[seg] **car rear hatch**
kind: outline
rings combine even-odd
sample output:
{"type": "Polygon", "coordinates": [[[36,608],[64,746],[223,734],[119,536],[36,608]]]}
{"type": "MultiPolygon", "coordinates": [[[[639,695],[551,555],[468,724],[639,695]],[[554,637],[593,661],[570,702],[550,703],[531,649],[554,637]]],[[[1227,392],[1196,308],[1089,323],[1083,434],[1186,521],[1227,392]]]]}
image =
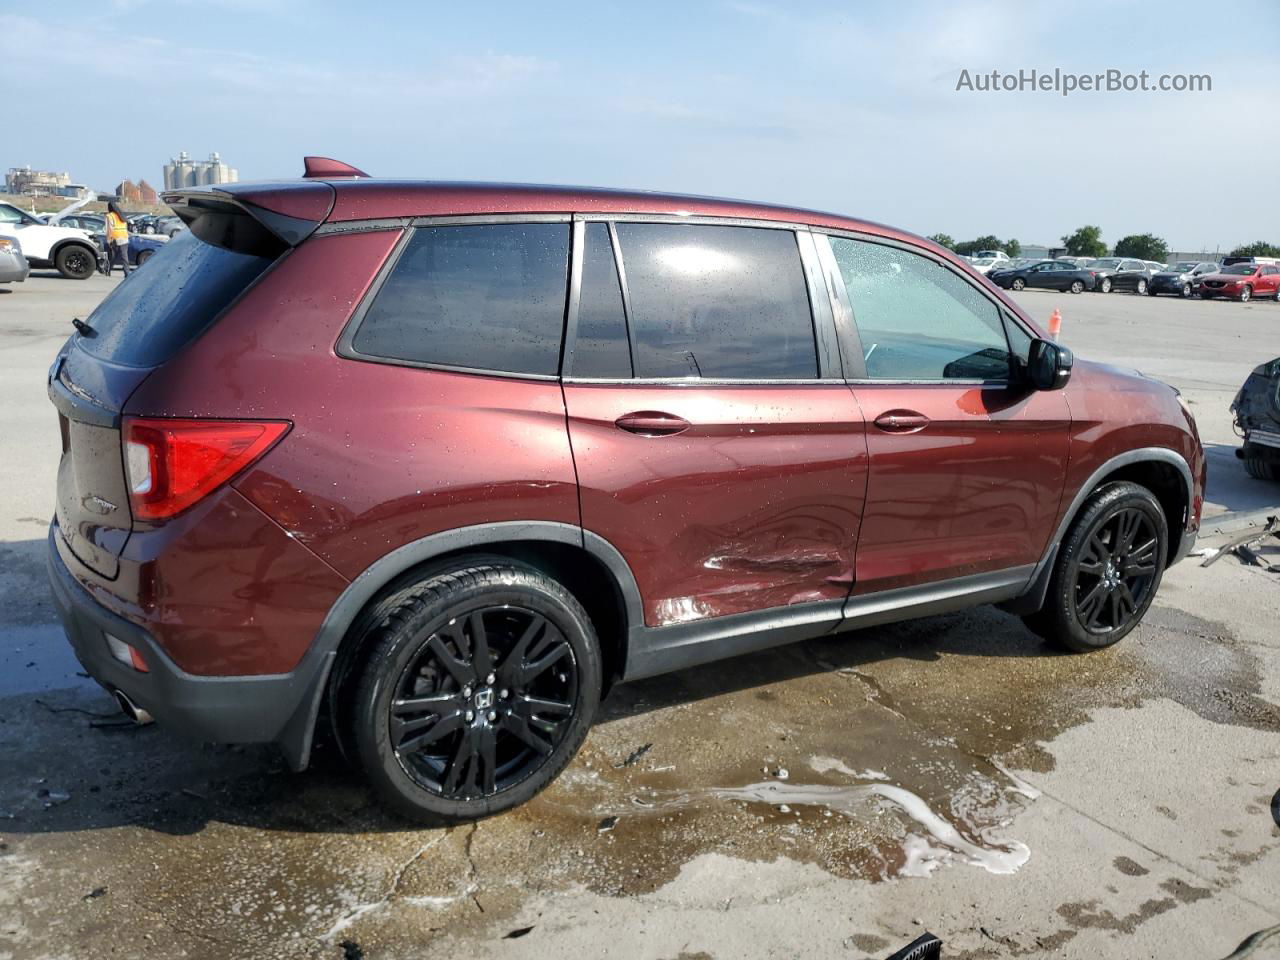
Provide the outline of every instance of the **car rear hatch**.
{"type": "Polygon", "coordinates": [[[1260,434],[1265,442],[1275,436],[1280,443],[1280,357],[1254,368],[1234,399],[1232,405],[1238,428],[1254,440],[1260,434]]]}
{"type": "Polygon", "coordinates": [[[219,315],[289,249],[309,237],[333,208],[334,188],[319,182],[291,182],[283,184],[239,184],[166,194],[165,200],[189,226],[107,296],[64,345],[50,372],[48,391],[59,414],[62,448],[57,481],[56,516],[60,533],[71,553],[88,568],[109,581],[119,575],[119,560],[134,524],[122,437],[122,414],[129,397],[148,375],[215,323],[219,315]]]}

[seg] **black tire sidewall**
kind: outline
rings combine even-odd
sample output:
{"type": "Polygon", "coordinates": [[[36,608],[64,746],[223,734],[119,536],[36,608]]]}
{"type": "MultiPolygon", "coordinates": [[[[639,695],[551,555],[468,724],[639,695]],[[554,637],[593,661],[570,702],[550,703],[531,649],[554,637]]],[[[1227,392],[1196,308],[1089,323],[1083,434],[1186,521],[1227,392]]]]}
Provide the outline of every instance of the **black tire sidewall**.
{"type": "Polygon", "coordinates": [[[1160,503],[1150,491],[1134,483],[1120,482],[1102,487],[1086,501],[1059,549],[1045,607],[1035,619],[1033,628],[1043,636],[1077,652],[1103,649],[1120,641],[1144,618],[1161,584],[1170,536],[1167,521],[1160,503]],[[1148,514],[1157,533],[1159,561],[1152,582],[1138,610],[1125,627],[1106,634],[1092,634],[1083,627],[1076,613],[1073,575],[1077,559],[1089,536],[1117,510],[1139,507],[1148,514]]]}
{"type": "Polygon", "coordinates": [[[66,278],[83,280],[93,275],[97,265],[96,255],[79,245],[65,247],[58,251],[55,260],[55,266],[60,274],[66,278]],[[66,261],[77,254],[88,259],[89,266],[86,271],[74,272],[66,266],[66,261]]]}
{"type": "Polygon", "coordinates": [[[600,697],[602,670],[599,646],[587,614],[565,588],[539,572],[519,566],[503,567],[470,567],[462,578],[447,576],[434,578],[427,585],[444,584],[405,618],[389,617],[390,627],[377,627],[378,637],[361,668],[352,711],[351,745],[371,783],[387,804],[406,818],[431,824],[454,823],[482,818],[524,803],[548,785],[574,757],[590,729],[600,697]],[[402,768],[391,747],[387,717],[396,682],[432,631],[449,619],[477,606],[503,604],[533,610],[551,620],[562,632],[572,647],[577,666],[577,710],[559,746],[525,779],[492,797],[467,801],[447,800],[423,788],[402,768]],[[466,583],[467,575],[478,571],[479,576],[466,583]],[[493,575],[500,570],[503,582],[493,575]]]}

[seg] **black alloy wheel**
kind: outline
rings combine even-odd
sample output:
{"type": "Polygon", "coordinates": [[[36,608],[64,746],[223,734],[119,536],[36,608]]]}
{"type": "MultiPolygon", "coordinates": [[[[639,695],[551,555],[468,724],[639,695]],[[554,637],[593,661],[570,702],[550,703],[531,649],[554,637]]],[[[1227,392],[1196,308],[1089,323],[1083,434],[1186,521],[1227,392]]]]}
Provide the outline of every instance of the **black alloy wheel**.
{"type": "Polygon", "coordinates": [[[1042,609],[1023,618],[1029,628],[1042,637],[1081,653],[1116,644],[1139,623],[1148,610],[1159,587],[1168,555],[1169,530],[1163,507],[1149,489],[1126,481],[1107,484],[1093,493],[1081,507],[1057,551],[1042,609]]]}
{"type": "Polygon", "coordinates": [[[433,631],[398,679],[388,715],[392,748],[404,772],[430,793],[452,800],[470,800],[491,797],[530,776],[560,744],[577,709],[578,670],[573,651],[563,634],[543,616],[531,610],[486,606],[453,618],[433,631]]]}
{"type": "Polygon", "coordinates": [[[1075,565],[1073,590],[1076,616],[1086,631],[1095,634],[1105,634],[1127,628],[1136,612],[1143,608],[1157,571],[1160,538],[1150,517],[1139,508],[1125,508],[1112,513],[1090,534],[1075,565]]]}
{"type": "Polygon", "coordinates": [[[575,755],[586,736],[601,696],[603,667],[592,621],[576,598],[564,586],[541,571],[503,557],[474,557],[451,561],[396,589],[371,609],[355,645],[335,667],[330,700],[343,753],[357,760],[384,802],[406,818],[434,824],[474,820],[523,803],[551,783],[575,755]]]}
{"type": "Polygon", "coordinates": [[[92,276],[97,267],[96,258],[89,249],[79,244],[74,244],[64,247],[58,251],[55,261],[55,267],[63,277],[70,279],[85,279],[92,276]]]}

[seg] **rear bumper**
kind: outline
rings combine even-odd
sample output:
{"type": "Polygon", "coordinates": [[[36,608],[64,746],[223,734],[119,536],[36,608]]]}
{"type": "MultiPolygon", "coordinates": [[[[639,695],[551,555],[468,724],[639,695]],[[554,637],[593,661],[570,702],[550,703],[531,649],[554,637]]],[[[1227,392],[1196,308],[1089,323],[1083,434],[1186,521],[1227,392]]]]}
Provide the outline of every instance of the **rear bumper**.
{"type": "Polygon", "coordinates": [[[29,276],[30,266],[24,255],[13,253],[0,253],[0,282],[23,282],[29,276]]]}
{"type": "Polygon", "coordinates": [[[146,630],[106,609],[70,574],[56,546],[57,527],[52,525],[49,534],[47,567],[56,608],[67,637],[84,669],[108,691],[120,690],[164,725],[180,733],[207,742],[246,743],[278,743],[296,770],[306,765],[319,698],[313,694],[326,677],[331,660],[307,658],[295,671],[284,674],[219,677],[199,676],[186,673],[169,658],[146,630]],[[143,673],[113,658],[105,640],[108,633],[137,649],[149,670],[143,673]]]}

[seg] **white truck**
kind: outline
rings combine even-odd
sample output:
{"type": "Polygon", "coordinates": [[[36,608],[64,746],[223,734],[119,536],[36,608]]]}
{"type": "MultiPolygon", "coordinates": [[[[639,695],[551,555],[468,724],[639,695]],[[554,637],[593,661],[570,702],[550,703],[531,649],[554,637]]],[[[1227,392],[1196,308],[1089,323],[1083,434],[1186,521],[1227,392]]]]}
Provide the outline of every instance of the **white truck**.
{"type": "Polygon", "coordinates": [[[55,268],[63,276],[70,279],[86,279],[93,275],[98,265],[98,248],[87,232],[79,229],[42,223],[36,216],[6,202],[0,202],[0,235],[18,238],[25,257],[33,268],[55,268]]]}

